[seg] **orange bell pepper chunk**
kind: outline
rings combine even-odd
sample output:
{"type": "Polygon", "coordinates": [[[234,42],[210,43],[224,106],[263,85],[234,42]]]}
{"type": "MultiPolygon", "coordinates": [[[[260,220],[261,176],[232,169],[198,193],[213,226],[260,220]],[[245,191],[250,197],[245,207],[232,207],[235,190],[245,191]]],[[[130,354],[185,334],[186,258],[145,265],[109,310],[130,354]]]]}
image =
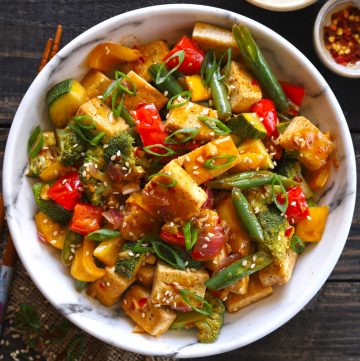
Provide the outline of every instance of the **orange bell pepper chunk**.
{"type": "Polygon", "coordinates": [[[106,71],[113,70],[116,65],[122,62],[131,62],[136,60],[140,58],[141,53],[138,49],[134,49],[126,47],[122,45],[113,43],[101,43],[96,46],[90,53],[88,59],[90,68],[99,70],[100,71],[106,71]]]}
{"type": "Polygon", "coordinates": [[[39,211],[35,216],[35,222],[39,237],[42,241],[47,242],[54,247],[58,249],[62,249],[63,247],[67,231],[66,229],[62,228],[60,224],[57,223],[43,213],[39,211]]]}
{"type": "Polygon", "coordinates": [[[76,251],[71,267],[71,276],[80,281],[87,282],[93,282],[105,275],[105,270],[96,266],[93,257],[93,252],[95,248],[95,243],[92,241],[85,238],[83,243],[76,251]]]}
{"type": "Polygon", "coordinates": [[[319,169],[314,171],[308,170],[306,169],[304,173],[304,177],[310,187],[313,191],[316,191],[322,189],[326,184],[328,180],[330,174],[331,168],[331,162],[328,160],[324,166],[319,169]]]}

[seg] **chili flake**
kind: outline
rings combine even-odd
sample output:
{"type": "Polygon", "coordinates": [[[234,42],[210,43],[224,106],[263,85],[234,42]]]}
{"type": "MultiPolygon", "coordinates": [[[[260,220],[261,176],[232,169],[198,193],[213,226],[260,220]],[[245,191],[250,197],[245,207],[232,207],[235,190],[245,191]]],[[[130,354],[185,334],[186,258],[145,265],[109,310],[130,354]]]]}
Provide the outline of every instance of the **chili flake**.
{"type": "Polygon", "coordinates": [[[333,58],[337,63],[342,65],[353,64],[360,60],[360,9],[354,6],[350,6],[345,9],[331,15],[331,24],[327,26],[324,26],[324,39],[325,45],[333,58]]]}

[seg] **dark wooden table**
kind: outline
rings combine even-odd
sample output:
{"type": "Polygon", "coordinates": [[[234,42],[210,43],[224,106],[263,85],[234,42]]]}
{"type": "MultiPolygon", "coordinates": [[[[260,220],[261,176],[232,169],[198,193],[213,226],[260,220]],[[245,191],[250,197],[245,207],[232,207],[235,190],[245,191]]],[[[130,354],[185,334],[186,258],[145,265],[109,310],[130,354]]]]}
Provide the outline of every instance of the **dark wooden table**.
{"type": "MultiPolygon", "coordinates": [[[[354,219],[348,240],[339,262],[329,279],[316,297],[295,317],[284,326],[261,340],[241,349],[224,354],[207,358],[209,360],[264,360],[269,361],[334,360],[349,361],[360,360],[360,203],[357,202],[354,219]]],[[[0,152],[1,163],[9,129],[16,110],[25,92],[33,80],[45,42],[54,31],[56,24],[60,23],[64,26],[63,46],[86,29],[110,17],[135,8],[166,3],[177,3],[177,1],[129,0],[118,1],[98,0],[85,1],[45,0],[0,0],[0,152]]],[[[315,55],[312,42],[312,32],[315,18],[321,6],[326,1],[320,1],[305,9],[288,13],[271,12],[257,8],[243,1],[231,1],[201,0],[196,3],[220,7],[237,12],[250,17],[278,32],[292,43],[309,58],[329,83],[340,103],[347,119],[351,131],[356,153],[360,155],[360,80],[343,78],[332,73],[323,66],[315,55]]]]}

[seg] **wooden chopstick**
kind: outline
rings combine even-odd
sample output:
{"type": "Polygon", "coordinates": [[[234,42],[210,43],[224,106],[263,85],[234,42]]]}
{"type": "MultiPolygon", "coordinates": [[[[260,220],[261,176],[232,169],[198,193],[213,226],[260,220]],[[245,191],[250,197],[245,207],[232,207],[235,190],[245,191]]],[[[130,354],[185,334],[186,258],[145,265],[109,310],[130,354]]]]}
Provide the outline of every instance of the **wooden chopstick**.
{"type": "Polygon", "coordinates": [[[43,52],[42,56],[38,69],[38,73],[42,70],[47,63],[49,59],[52,45],[53,45],[53,39],[51,38],[50,37],[47,41],[45,48],[43,52]]]}
{"type": "Polygon", "coordinates": [[[50,59],[54,57],[59,50],[62,34],[62,26],[59,24],[57,27],[53,44],[52,49],[50,55],[50,59]]]}

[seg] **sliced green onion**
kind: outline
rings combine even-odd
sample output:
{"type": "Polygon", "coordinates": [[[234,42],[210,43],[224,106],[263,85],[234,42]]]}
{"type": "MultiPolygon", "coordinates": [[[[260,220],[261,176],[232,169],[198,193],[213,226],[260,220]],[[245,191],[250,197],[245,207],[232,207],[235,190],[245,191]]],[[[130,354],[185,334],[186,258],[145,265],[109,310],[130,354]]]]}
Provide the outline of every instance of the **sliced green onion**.
{"type": "Polygon", "coordinates": [[[33,131],[28,141],[28,152],[33,160],[39,153],[43,147],[44,143],[44,139],[42,130],[41,130],[40,126],[37,126],[33,131]]]}
{"type": "Polygon", "coordinates": [[[272,199],[278,209],[279,209],[284,215],[286,211],[288,206],[288,195],[286,190],[280,178],[277,174],[274,174],[272,180],[272,185],[271,183],[272,191],[272,199]],[[274,188],[276,184],[280,185],[281,191],[280,195],[279,193],[278,195],[285,200],[284,203],[280,203],[275,192],[274,188]]]}
{"type": "Polygon", "coordinates": [[[219,61],[217,69],[218,76],[218,80],[222,80],[226,77],[230,70],[231,61],[232,57],[232,49],[230,48],[228,48],[222,55],[219,61]],[[225,57],[226,55],[226,61],[223,74],[221,76],[221,68],[225,57]]]}
{"type": "Polygon", "coordinates": [[[224,154],[226,155],[219,155],[206,160],[204,163],[204,167],[210,169],[219,169],[227,166],[234,162],[234,161],[236,158],[236,156],[234,155],[228,155],[224,154]],[[227,159],[225,163],[223,163],[216,165],[216,160],[218,159],[227,159]]]}
{"type": "Polygon", "coordinates": [[[101,242],[109,240],[120,236],[120,233],[121,232],[110,229],[105,228],[92,232],[85,237],[87,238],[94,241],[101,242]]]}
{"type": "Polygon", "coordinates": [[[156,75],[155,82],[157,85],[162,83],[168,78],[170,74],[174,73],[181,65],[183,62],[185,57],[185,53],[184,50],[180,50],[176,52],[171,56],[164,62],[161,65],[158,70],[156,75]],[[162,69],[164,69],[169,61],[176,58],[178,59],[178,64],[173,68],[166,73],[166,75],[162,75],[162,69]]]}
{"type": "Polygon", "coordinates": [[[115,118],[119,117],[122,111],[123,107],[124,97],[124,93],[122,90],[118,89],[113,93],[112,98],[112,111],[115,118]],[[117,105],[116,105],[119,95],[121,95],[121,99],[119,104],[117,105]]]}
{"type": "Polygon", "coordinates": [[[153,182],[161,186],[168,187],[170,188],[176,186],[178,182],[177,181],[177,180],[170,175],[168,174],[159,172],[152,175],[147,179],[152,180],[153,180],[153,182]],[[171,183],[163,183],[152,179],[156,177],[164,177],[171,180],[171,183]]]}
{"type": "MultiPolygon", "coordinates": [[[[136,84],[128,75],[124,73],[119,71],[115,71],[115,79],[118,83],[117,82],[117,87],[130,95],[136,95],[136,84]],[[122,83],[123,80],[128,81],[130,83],[131,87],[131,89],[126,86],[123,84],[122,83]]],[[[127,86],[127,81],[126,83],[127,86]]]]}
{"type": "Polygon", "coordinates": [[[192,92],[188,90],[187,90],[173,96],[168,102],[166,108],[168,110],[174,108],[181,107],[188,103],[190,101],[192,92]],[[182,102],[178,103],[174,103],[175,100],[180,100],[178,101],[185,100],[182,102]]]}
{"type": "Polygon", "coordinates": [[[113,92],[117,86],[118,85],[118,81],[113,81],[108,87],[105,91],[102,97],[102,103],[104,103],[107,99],[113,92]]]}
{"type": "Polygon", "coordinates": [[[200,130],[199,128],[193,128],[189,127],[191,128],[183,128],[175,131],[165,138],[164,144],[182,144],[187,142],[192,139],[198,134],[199,134],[200,130]],[[180,135],[184,135],[182,134],[187,134],[189,135],[182,137],[184,138],[179,139],[175,136],[180,135]],[[172,138],[176,137],[175,138],[175,139],[172,138]]]}
{"type": "Polygon", "coordinates": [[[299,236],[295,235],[294,234],[291,240],[291,249],[298,254],[302,254],[305,249],[305,244],[301,239],[299,236]]]}
{"type": "Polygon", "coordinates": [[[174,150],[161,144],[154,144],[152,145],[151,145],[144,147],[143,148],[144,151],[152,155],[153,155],[161,157],[165,157],[175,155],[176,153],[174,150]],[[165,153],[158,153],[157,151],[151,150],[154,148],[158,148],[168,151],[165,153]]]}
{"type": "Polygon", "coordinates": [[[95,128],[95,124],[93,119],[91,116],[87,115],[79,115],[73,117],[73,120],[84,129],[93,129],[95,128]],[[90,122],[88,123],[83,123],[85,122],[90,122]]]}
{"type": "Polygon", "coordinates": [[[199,313],[203,314],[207,316],[211,316],[213,312],[212,306],[203,298],[188,290],[184,289],[179,289],[179,293],[185,302],[187,304],[195,311],[199,313]],[[199,308],[193,305],[188,296],[190,296],[190,298],[194,299],[203,303],[203,307],[199,308]]]}
{"type": "Polygon", "coordinates": [[[222,135],[231,133],[231,129],[229,128],[223,123],[218,119],[216,118],[204,116],[198,116],[198,119],[203,122],[217,134],[222,134],[222,135]]]}
{"type": "Polygon", "coordinates": [[[162,259],[164,261],[173,267],[177,269],[183,270],[185,269],[185,265],[184,261],[181,256],[181,255],[177,249],[171,247],[163,242],[153,241],[152,244],[154,251],[158,258],[162,259]]]}
{"type": "Polygon", "coordinates": [[[187,221],[184,227],[183,233],[184,232],[185,243],[185,247],[187,251],[189,251],[193,248],[197,241],[198,237],[198,229],[195,227],[191,221],[187,221]]]}
{"type": "Polygon", "coordinates": [[[204,60],[201,67],[201,77],[205,86],[209,86],[210,81],[217,68],[217,66],[215,54],[213,50],[206,53],[204,60]]]}
{"type": "Polygon", "coordinates": [[[91,139],[90,143],[93,147],[94,146],[98,145],[101,140],[106,134],[105,132],[100,132],[100,133],[95,136],[95,137],[91,139]]]}

